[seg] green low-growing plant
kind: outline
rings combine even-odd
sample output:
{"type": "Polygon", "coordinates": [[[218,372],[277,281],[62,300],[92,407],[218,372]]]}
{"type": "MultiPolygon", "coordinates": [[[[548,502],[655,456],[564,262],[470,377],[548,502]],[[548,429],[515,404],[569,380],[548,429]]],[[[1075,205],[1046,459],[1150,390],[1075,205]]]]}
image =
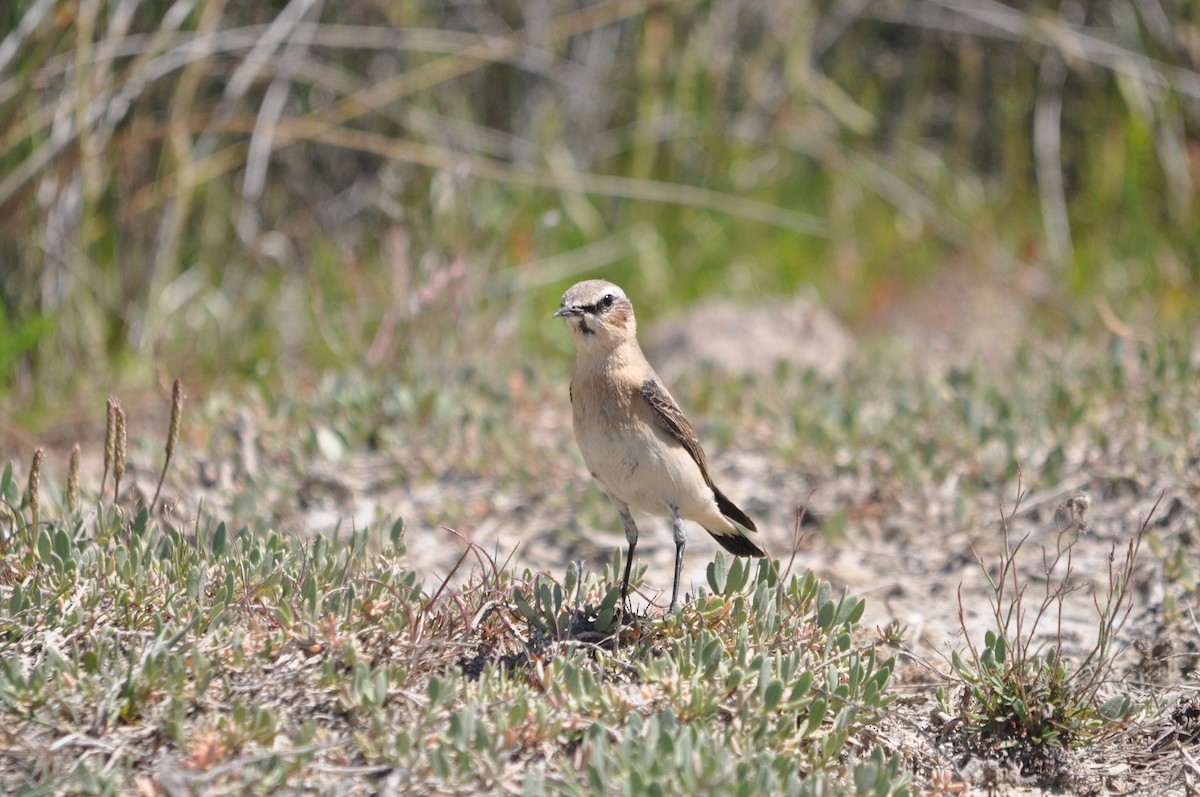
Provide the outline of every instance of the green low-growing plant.
{"type": "MultiPolygon", "coordinates": [[[[856,793],[882,796],[907,793],[900,757],[884,753],[869,731],[887,711],[893,660],[880,661],[859,626],[865,604],[807,573],[782,575],[779,562],[716,558],[696,599],[671,614],[617,617],[619,552],[599,576],[572,564],[560,582],[543,573],[514,572],[469,543],[460,562],[477,562],[464,584],[451,583],[458,566],[429,588],[407,562],[404,522],[384,520],[344,535],[301,537],[201,518],[185,529],[163,522],[150,507],[99,499],[86,510],[45,502],[39,453],[23,493],[10,463],[0,475],[0,704],[6,757],[0,760],[0,789],[118,793],[153,787],[164,766],[191,788],[267,791],[317,783],[333,791],[387,772],[395,790],[651,795],[688,792],[725,795],[856,793]],[[97,743],[112,752],[104,764],[93,759],[97,743]]],[[[115,495],[125,459],[120,424],[113,420],[112,469],[115,495]]],[[[180,394],[177,387],[164,469],[175,452],[180,394]]],[[[112,401],[109,421],[122,417],[112,401]]]]}
{"type": "Polygon", "coordinates": [[[62,754],[15,759],[0,770],[0,786],[11,791],[36,782],[62,789],[130,790],[135,778],[151,778],[152,737],[195,785],[270,782],[274,788],[308,782],[333,761],[354,757],[371,770],[396,772],[401,790],[431,784],[454,790],[493,791],[501,784],[535,793],[587,794],[612,792],[649,795],[695,790],[716,794],[904,793],[906,781],[899,758],[886,756],[865,733],[893,700],[887,690],[893,663],[878,660],[858,627],[864,602],[837,594],[810,572],[783,580],[776,563],[716,560],[698,597],[674,615],[629,618],[627,643],[610,652],[604,642],[615,608],[613,572],[589,576],[573,565],[560,583],[542,575],[481,567],[462,588],[440,584],[431,595],[406,566],[402,523],[384,522],[338,540],[318,536],[308,540],[202,523],[193,533],[161,527],[145,508],[132,518],[115,509],[72,521],[47,519],[34,535],[11,535],[0,588],[0,709],[14,731],[62,754]],[[126,743],[117,766],[103,771],[88,761],[88,746],[70,743],[74,736],[126,743]]]}
{"type": "MultiPolygon", "coordinates": [[[[1126,547],[1124,557],[1118,561],[1116,543],[1110,555],[1107,592],[1092,596],[1098,619],[1096,641],[1080,661],[1068,660],[1063,651],[1063,609],[1068,597],[1081,589],[1073,581],[1072,553],[1079,534],[1087,531],[1088,498],[1082,493],[1072,496],[1058,508],[1060,546],[1054,551],[1041,551],[1045,588],[1040,600],[1030,598],[1017,566],[1028,538],[1011,541],[1008,520],[1016,513],[1024,494],[1019,485],[1016,502],[1008,515],[1001,510],[1002,543],[994,575],[978,552],[974,553],[989,586],[989,600],[995,627],[986,631],[982,646],[972,643],[967,629],[961,587],[959,594],[959,618],[969,649],[965,656],[955,651],[951,659],[961,692],[957,709],[976,750],[1009,755],[1025,768],[1053,751],[1082,746],[1129,717],[1134,705],[1129,695],[1123,692],[1104,698],[1101,693],[1112,672],[1116,638],[1132,608],[1133,567],[1156,503],[1126,547]],[[1040,640],[1046,622],[1054,623],[1057,631],[1048,642],[1040,640]]],[[[954,711],[949,694],[939,694],[944,711],[954,711]]]]}
{"type": "MultiPolygon", "coordinates": [[[[732,560],[719,553],[709,570],[708,584],[690,604],[673,614],[630,618],[620,647],[610,654],[600,629],[615,628],[617,559],[603,577],[586,577],[572,564],[561,584],[544,575],[526,574],[513,582],[512,603],[489,613],[478,628],[479,636],[521,646],[524,656],[501,656],[504,644],[492,643],[493,655],[474,679],[438,676],[430,680],[430,704],[454,706],[448,718],[451,735],[426,752],[436,776],[459,782],[469,773],[493,773],[502,780],[506,762],[554,749],[575,751],[575,766],[535,768],[524,782],[526,790],[573,794],[752,793],[810,794],[828,790],[875,794],[904,792],[906,781],[897,758],[887,759],[878,748],[863,761],[845,764],[849,739],[878,720],[892,700],[886,689],[894,663],[878,661],[856,630],[864,602],[839,595],[809,572],[783,581],[777,562],[732,560]],[[505,738],[520,741],[517,749],[505,744],[505,738]],[[514,618],[526,625],[519,633],[514,618]]],[[[421,772],[421,752],[414,732],[372,744],[372,757],[415,775],[421,772]]],[[[476,602],[461,595],[469,612],[476,602]]]]}

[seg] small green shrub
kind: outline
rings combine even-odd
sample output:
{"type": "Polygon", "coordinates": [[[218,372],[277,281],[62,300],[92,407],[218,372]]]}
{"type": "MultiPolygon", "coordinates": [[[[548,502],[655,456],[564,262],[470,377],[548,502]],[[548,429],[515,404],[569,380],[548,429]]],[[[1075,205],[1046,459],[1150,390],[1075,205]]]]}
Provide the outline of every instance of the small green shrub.
{"type": "MultiPolygon", "coordinates": [[[[1112,672],[1115,638],[1127,619],[1132,605],[1133,571],[1140,545],[1156,503],[1127,546],[1123,560],[1117,561],[1115,544],[1110,559],[1107,593],[1092,598],[1098,615],[1097,641],[1080,662],[1068,661],[1063,654],[1062,615],[1067,598],[1080,589],[1073,581],[1072,553],[1078,534],[1086,532],[1087,496],[1077,493],[1060,506],[1057,515],[1068,520],[1059,535],[1070,538],[1054,552],[1042,551],[1046,587],[1041,600],[1030,599],[1017,567],[1027,538],[1013,543],[1009,535],[1009,518],[1018,510],[1023,494],[1020,488],[1012,511],[1001,518],[1003,539],[994,576],[977,552],[976,557],[990,587],[989,601],[996,627],[987,631],[981,647],[970,642],[960,587],[959,620],[968,643],[968,654],[952,653],[952,665],[962,691],[958,711],[976,749],[1008,754],[1023,764],[1053,751],[1082,746],[1129,717],[1134,706],[1128,694],[1120,693],[1104,699],[1100,695],[1112,672]],[[1057,636],[1049,643],[1038,641],[1044,622],[1056,622],[1057,636]]],[[[949,695],[940,693],[943,710],[953,711],[949,695]]]]}

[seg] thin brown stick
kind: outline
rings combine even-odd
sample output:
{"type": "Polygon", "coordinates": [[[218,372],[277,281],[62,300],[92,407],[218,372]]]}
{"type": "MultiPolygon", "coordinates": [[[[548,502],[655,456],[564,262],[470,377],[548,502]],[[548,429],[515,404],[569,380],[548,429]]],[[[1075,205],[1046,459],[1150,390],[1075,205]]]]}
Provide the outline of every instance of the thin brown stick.
{"type": "Polygon", "coordinates": [[[791,553],[787,566],[780,577],[780,585],[784,584],[791,572],[799,549],[804,540],[802,525],[811,499],[816,491],[815,487],[808,495],[803,504],[796,507],[791,553]]]}

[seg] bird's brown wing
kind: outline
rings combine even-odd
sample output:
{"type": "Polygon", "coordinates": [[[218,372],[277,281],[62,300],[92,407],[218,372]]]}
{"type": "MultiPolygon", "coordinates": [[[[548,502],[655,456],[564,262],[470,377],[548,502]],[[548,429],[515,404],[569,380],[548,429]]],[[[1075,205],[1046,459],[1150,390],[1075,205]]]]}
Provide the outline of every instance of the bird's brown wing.
{"type": "MultiPolygon", "coordinates": [[[[675,438],[686,450],[699,467],[706,484],[712,489],[719,511],[732,520],[753,531],[757,528],[752,520],[714,485],[708,472],[706,458],[693,429],[680,408],[673,398],[655,378],[648,378],[642,384],[640,390],[641,396],[653,410],[653,414],[659,424],[675,438]]],[[[735,551],[741,555],[763,555],[755,546],[757,553],[751,554],[735,551]]],[[[718,541],[724,539],[718,536],[718,541]]]]}
{"type": "Polygon", "coordinates": [[[660,425],[666,430],[682,445],[697,464],[707,485],[712,488],[712,482],[707,470],[706,457],[690,424],[673,398],[655,378],[648,378],[641,384],[640,393],[642,397],[654,411],[653,415],[660,425]]]}

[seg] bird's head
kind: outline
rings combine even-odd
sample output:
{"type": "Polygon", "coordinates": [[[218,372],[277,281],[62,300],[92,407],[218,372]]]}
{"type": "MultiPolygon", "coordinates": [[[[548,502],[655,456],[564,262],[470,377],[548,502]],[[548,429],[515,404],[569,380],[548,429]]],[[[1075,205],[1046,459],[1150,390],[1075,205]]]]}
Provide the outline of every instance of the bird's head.
{"type": "Polygon", "coordinates": [[[580,351],[612,348],[636,336],[636,323],[631,303],[622,289],[616,285],[603,280],[590,280],[576,283],[564,293],[560,307],[553,315],[557,318],[564,318],[580,351]]]}

